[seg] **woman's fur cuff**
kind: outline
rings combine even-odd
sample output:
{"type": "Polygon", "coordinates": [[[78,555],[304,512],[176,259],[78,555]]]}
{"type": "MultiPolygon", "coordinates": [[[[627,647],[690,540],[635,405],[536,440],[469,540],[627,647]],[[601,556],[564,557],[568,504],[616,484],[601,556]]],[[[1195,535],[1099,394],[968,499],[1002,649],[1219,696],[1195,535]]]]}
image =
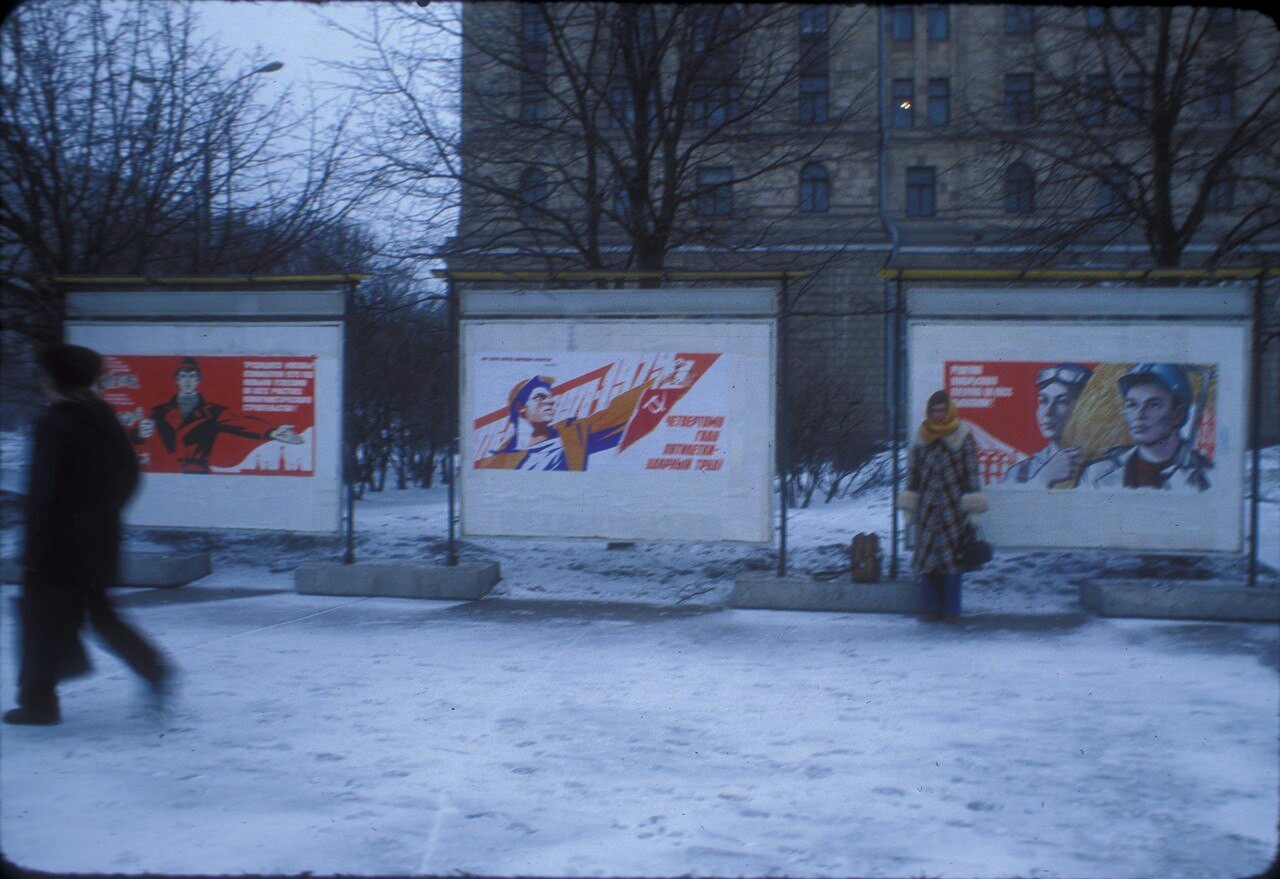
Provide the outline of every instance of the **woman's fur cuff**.
{"type": "Polygon", "coordinates": [[[988,499],[985,493],[981,492],[962,494],[960,504],[962,512],[971,513],[984,513],[989,509],[988,499]]]}
{"type": "Polygon", "coordinates": [[[902,510],[909,512],[913,512],[918,508],[920,497],[919,492],[909,491],[901,491],[897,497],[897,507],[902,510]]]}

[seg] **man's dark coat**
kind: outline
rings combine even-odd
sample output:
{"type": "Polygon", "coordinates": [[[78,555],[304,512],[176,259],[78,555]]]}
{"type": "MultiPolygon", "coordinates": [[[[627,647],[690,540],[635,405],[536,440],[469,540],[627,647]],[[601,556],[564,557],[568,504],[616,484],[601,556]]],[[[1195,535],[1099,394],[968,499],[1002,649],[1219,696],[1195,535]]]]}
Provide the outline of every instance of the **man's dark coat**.
{"type": "Polygon", "coordinates": [[[137,457],[112,410],[91,392],[77,392],[76,398],[52,403],[35,422],[26,504],[23,568],[23,677],[58,680],[88,671],[88,663],[77,632],[84,619],[88,593],[112,584],[118,575],[122,509],[140,481],[137,457]]]}

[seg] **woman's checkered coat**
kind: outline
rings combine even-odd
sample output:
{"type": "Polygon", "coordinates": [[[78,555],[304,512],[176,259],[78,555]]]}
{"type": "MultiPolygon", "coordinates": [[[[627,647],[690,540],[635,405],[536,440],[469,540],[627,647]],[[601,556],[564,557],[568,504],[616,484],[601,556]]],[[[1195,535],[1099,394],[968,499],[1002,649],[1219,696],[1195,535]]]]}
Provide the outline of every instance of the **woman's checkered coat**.
{"type": "Polygon", "coordinates": [[[977,465],[976,445],[968,425],[962,421],[955,431],[929,443],[918,436],[910,451],[906,491],[899,494],[898,507],[915,514],[917,528],[912,567],[923,573],[957,573],[968,513],[985,511],[987,505],[977,465]]]}

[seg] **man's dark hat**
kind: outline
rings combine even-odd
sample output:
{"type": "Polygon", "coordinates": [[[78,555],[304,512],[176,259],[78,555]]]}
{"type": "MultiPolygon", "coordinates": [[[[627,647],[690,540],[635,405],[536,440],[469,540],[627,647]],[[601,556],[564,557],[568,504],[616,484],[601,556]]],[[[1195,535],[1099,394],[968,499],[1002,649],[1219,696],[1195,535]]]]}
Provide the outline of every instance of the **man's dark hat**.
{"type": "Polygon", "coordinates": [[[103,361],[98,353],[86,347],[61,343],[52,343],[41,346],[37,351],[37,361],[56,386],[63,388],[80,389],[92,386],[102,368],[103,361]]]}
{"type": "Polygon", "coordinates": [[[202,373],[195,358],[190,356],[184,356],[181,360],[176,372],[187,371],[193,371],[198,374],[202,373]]]}

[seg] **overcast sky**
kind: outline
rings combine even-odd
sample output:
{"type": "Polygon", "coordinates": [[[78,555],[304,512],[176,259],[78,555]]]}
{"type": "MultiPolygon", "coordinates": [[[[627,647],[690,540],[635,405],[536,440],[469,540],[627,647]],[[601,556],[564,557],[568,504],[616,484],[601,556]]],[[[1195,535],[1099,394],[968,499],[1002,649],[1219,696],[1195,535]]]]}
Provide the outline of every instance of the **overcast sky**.
{"type": "MultiPolygon", "coordinates": [[[[320,4],[295,0],[199,0],[195,7],[206,30],[225,47],[241,53],[247,58],[258,49],[267,60],[284,62],[285,67],[279,72],[262,78],[264,91],[288,84],[304,87],[309,83],[321,88],[335,80],[337,74],[326,66],[327,61],[349,61],[358,56],[358,47],[351,38],[326,25],[326,18],[356,29],[368,18],[370,4],[362,2],[332,2],[320,4]]],[[[389,5],[383,0],[379,5],[389,5]]]]}

